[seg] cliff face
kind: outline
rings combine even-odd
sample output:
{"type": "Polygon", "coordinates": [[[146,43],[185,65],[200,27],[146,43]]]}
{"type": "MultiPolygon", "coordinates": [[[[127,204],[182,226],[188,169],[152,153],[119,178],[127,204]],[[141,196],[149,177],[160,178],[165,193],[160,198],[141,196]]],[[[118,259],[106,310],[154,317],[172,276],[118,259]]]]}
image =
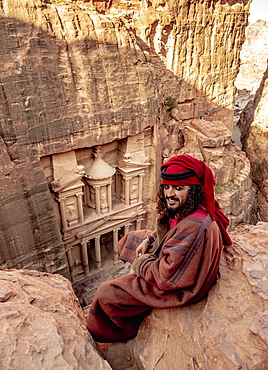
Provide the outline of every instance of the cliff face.
{"type": "Polygon", "coordinates": [[[242,137],[245,152],[246,152],[251,164],[251,175],[253,183],[256,189],[256,196],[257,200],[255,212],[255,221],[260,221],[258,220],[267,221],[268,219],[268,174],[267,151],[268,129],[267,121],[268,85],[268,67],[264,74],[259,88],[253,100],[248,103],[243,112],[243,114],[239,122],[243,136],[242,137]]]}
{"type": "MultiPolygon", "coordinates": [[[[39,0],[4,0],[0,2],[1,58],[1,163],[1,240],[0,267],[21,267],[69,274],[61,232],[62,224],[59,214],[59,205],[49,186],[55,179],[55,156],[71,152],[75,154],[78,165],[85,164],[90,156],[88,150],[97,145],[103,147],[108,161],[113,167],[118,166],[117,154],[131,152],[132,145],[125,145],[124,151],[122,141],[137,138],[133,153],[140,155],[138,147],[142,141],[142,157],[148,157],[151,167],[145,182],[144,205],[151,207],[155,197],[155,188],[149,185],[157,183],[158,169],[164,158],[184,150],[194,154],[212,163],[216,160],[215,169],[223,164],[228,169],[228,158],[232,158],[230,170],[221,175],[221,182],[227,182],[237,175],[236,164],[240,163],[238,172],[246,166],[246,160],[232,155],[238,148],[232,148],[230,141],[223,143],[223,150],[217,153],[219,144],[214,145],[213,157],[210,149],[205,151],[195,135],[190,138],[188,126],[193,119],[203,119],[207,122],[220,121],[228,128],[232,127],[234,96],[234,83],[238,70],[240,49],[243,42],[250,1],[164,1],[122,3],[94,1],[80,5],[56,4],[39,0]],[[189,145],[183,150],[186,141],[189,145]]],[[[244,213],[239,220],[248,217],[244,213]]]]}
{"type": "Polygon", "coordinates": [[[253,213],[255,221],[261,220],[268,221],[268,193],[267,182],[268,174],[267,151],[267,120],[268,72],[267,64],[268,52],[268,23],[264,21],[260,20],[246,28],[246,41],[243,47],[241,55],[241,67],[236,84],[239,89],[243,89],[250,93],[249,101],[243,110],[238,122],[241,132],[241,140],[245,151],[250,161],[252,170],[251,175],[254,185],[257,191],[257,198],[256,208],[253,213]]]}
{"type": "Polygon", "coordinates": [[[241,60],[240,67],[235,84],[238,89],[241,90],[245,89],[252,94],[255,94],[259,87],[262,79],[262,77],[266,70],[268,54],[268,22],[259,19],[256,23],[251,24],[247,27],[245,32],[246,38],[242,48],[240,56],[241,60]]]}

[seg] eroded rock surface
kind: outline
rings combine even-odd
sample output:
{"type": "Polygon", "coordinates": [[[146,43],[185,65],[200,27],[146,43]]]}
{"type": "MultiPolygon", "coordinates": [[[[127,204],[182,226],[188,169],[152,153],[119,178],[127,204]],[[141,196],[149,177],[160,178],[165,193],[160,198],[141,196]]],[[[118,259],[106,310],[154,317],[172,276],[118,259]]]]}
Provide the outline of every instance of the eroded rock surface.
{"type": "Polygon", "coordinates": [[[252,214],[252,220],[255,222],[259,220],[268,221],[268,199],[267,182],[268,174],[267,151],[267,116],[268,112],[267,107],[267,97],[268,89],[267,85],[268,71],[267,67],[268,49],[268,24],[264,21],[260,20],[247,27],[246,32],[246,39],[241,52],[241,63],[240,70],[235,84],[238,88],[238,97],[236,105],[239,114],[238,125],[241,132],[241,140],[243,147],[249,159],[252,168],[251,175],[253,182],[257,192],[257,201],[252,214]]]}
{"type": "MultiPolygon", "coordinates": [[[[184,139],[177,122],[182,121],[185,127],[192,119],[221,122],[231,130],[232,125],[235,90],[234,81],[238,72],[240,51],[245,35],[250,2],[246,0],[230,1],[153,1],[115,2],[101,1],[63,3],[35,0],[3,0],[0,7],[1,45],[1,91],[0,95],[2,131],[1,138],[1,191],[2,215],[0,263],[1,268],[26,268],[61,273],[68,276],[68,264],[64,254],[65,246],[60,230],[62,221],[57,218],[60,206],[54,202],[55,197],[49,191],[48,183],[52,181],[53,171],[50,166],[54,155],[89,149],[96,145],[117,145],[118,141],[144,134],[149,161],[152,165],[147,180],[145,197],[149,210],[154,208],[156,172],[162,163],[162,152],[168,148],[160,139],[160,132],[165,130],[171,106],[165,104],[169,98],[176,103],[178,112],[172,114],[176,123],[171,135],[176,151],[182,148],[184,139]]],[[[112,157],[117,166],[117,153],[113,152],[112,157]]]]}
{"type": "Polygon", "coordinates": [[[241,127],[243,146],[251,165],[251,176],[257,192],[257,201],[256,208],[254,212],[255,217],[253,218],[256,220],[268,221],[268,165],[267,158],[268,152],[267,148],[268,132],[267,116],[268,114],[268,67],[263,76],[260,86],[255,95],[254,100],[248,103],[243,113],[239,122],[239,126],[241,127]]]}
{"type": "Polygon", "coordinates": [[[99,369],[107,370],[112,368],[97,352],[92,339],[85,325],[85,318],[83,312],[68,280],[59,275],[55,275],[26,270],[0,270],[0,369],[5,370],[34,370],[39,369],[46,370],[89,369],[87,370],[99,369]]]}
{"type": "Polygon", "coordinates": [[[268,363],[268,255],[267,247],[268,239],[268,223],[261,222],[256,225],[245,225],[237,227],[231,234],[233,241],[233,246],[223,253],[220,269],[220,278],[209,293],[208,298],[194,305],[178,309],[162,310],[153,310],[141,325],[138,335],[134,340],[128,341],[123,351],[122,344],[114,344],[110,346],[107,357],[111,364],[117,360],[117,370],[128,368],[118,365],[119,352],[115,350],[120,348],[120,353],[126,355],[122,360],[122,365],[130,355],[136,361],[132,368],[141,370],[164,369],[203,369],[222,370],[251,369],[266,370],[268,363]]]}
{"type": "Polygon", "coordinates": [[[236,87],[240,90],[247,90],[251,94],[255,94],[260,85],[263,76],[266,70],[267,65],[268,53],[268,22],[263,20],[259,20],[254,23],[249,25],[246,29],[246,38],[242,48],[240,56],[241,62],[239,72],[235,83],[236,87]]]}

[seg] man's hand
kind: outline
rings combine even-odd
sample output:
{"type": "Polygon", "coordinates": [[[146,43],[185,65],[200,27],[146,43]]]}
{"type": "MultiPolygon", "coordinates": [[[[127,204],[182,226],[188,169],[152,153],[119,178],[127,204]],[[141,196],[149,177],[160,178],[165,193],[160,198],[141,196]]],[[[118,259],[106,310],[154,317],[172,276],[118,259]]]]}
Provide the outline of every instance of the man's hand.
{"type": "Polygon", "coordinates": [[[141,256],[139,255],[144,254],[150,249],[151,245],[149,238],[148,237],[144,239],[136,249],[136,257],[141,256]]]}
{"type": "Polygon", "coordinates": [[[137,257],[141,254],[145,254],[149,248],[149,246],[143,241],[136,249],[136,257],[137,257]]]}

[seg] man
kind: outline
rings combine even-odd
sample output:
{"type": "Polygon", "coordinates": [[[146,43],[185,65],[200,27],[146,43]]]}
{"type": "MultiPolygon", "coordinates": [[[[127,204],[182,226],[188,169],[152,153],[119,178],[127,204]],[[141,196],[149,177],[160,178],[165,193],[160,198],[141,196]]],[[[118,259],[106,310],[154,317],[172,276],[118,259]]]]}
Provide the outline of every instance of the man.
{"type": "Polygon", "coordinates": [[[119,241],[120,258],[124,261],[132,262],[133,273],[102,283],[94,296],[87,319],[87,326],[94,339],[99,342],[111,342],[127,340],[135,336],[144,317],[154,308],[166,308],[179,307],[191,304],[204,298],[215,282],[218,271],[222,247],[232,244],[226,229],[229,223],[214,197],[214,178],[211,170],[205,163],[187,155],[180,155],[172,158],[161,167],[162,184],[159,189],[157,210],[159,215],[156,232],[145,230],[130,232],[119,241]]]}

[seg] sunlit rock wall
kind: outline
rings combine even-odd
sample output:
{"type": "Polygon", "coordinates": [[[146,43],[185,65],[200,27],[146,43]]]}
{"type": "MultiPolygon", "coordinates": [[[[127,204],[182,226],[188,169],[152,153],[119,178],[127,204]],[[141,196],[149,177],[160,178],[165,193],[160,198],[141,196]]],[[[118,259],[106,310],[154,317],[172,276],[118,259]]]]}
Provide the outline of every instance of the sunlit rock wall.
{"type": "Polygon", "coordinates": [[[246,89],[250,94],[255,94],[260,85],[263,75],[266,70],[268,55],[268,22],[263,20],[259,20],[254,23],[249,25],[246,29],[245,33],[246,37],[245,41],[242,47],[241,54],[240,53],[241,62],[235,85],[240,90],[246,89]]]}
{"type": "MultiPolygon", "coordinates": [[[[3,0],[0,4],[0,41],[1,79],[0,92],[1,142],[1,236],[0,267],[22,267],[69,274],[61,236],[49,190],[40,160],[41,157],[104,144],[146,131],[151,135],[150,160],[152,164],[147,195],[148,203],[155,201],[155,184],[158,180],[158,169],[162,161],[162,152],[166,147],[160,132],[170,118],[171,102],[175,102],[177,113],[176,120],[186,125],[193,119],[218,120],[231,130],[235,92],[234,81],[238,71],[240,49],[243,42],[250,1],[203,1],[138,1],[130,3],[113,3],[93,1],[82,5],[70,4],[55,5],[42,0],[3,0]]],[[[178,131],[174,143],[179,151],[183,146],[184,139],[178,131]]]]}
{"type": "Polygon", "coordinates": [[[268,112],[268,67],[263,76],[260,86],[255,95],[254,99],[250,102],[248,104],[244,110],[239,123],[242,133],[242,140],[245,151],[251,163],[251,176],[257,192],[257,197],[256,208],[253,214],[254,216],[253,221],[268,221],[268,163],[267,159],[268,151],[267,147],[268,135],[268,126],[267,122],[268,112]]]}
{"type": "Polygon", "coordinates": [[[268,221],[268,181],[267,142],[268,138],[267,131],[268,103],[267,99],[268,93],[268,70],[267,66],[268,50],[268,23],[264,21],[260,20],[246,28],[246,41],[243,47],[241,55],[241,67],[236,84],[238,88],[251,93],[250,100],[242,111],[238,123],[241,133],[241,140],[245,151],[250,161],[252,170],[251,175],[254,186],[257,191],[257,200],[254,211],[252,213],[252,221],[256,222],[259,220],[268,221]]]}

